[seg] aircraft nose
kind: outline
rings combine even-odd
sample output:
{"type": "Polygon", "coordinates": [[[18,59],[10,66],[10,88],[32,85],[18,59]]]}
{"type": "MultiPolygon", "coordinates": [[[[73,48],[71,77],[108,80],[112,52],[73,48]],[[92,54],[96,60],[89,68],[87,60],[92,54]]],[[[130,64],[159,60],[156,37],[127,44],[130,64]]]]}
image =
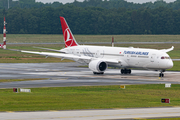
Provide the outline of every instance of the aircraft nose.
{"type": "Polygon", "coordinates": [[[173,67],[173,63],[171,59],[169,62],[168,60],[167,67],[169,69],[173,67]]]}

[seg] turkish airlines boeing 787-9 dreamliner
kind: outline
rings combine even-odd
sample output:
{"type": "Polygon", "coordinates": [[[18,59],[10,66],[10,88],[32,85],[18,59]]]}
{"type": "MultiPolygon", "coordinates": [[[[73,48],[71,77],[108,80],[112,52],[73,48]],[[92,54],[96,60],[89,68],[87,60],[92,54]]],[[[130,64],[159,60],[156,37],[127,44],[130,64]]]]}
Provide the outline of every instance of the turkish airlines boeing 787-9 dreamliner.
{"type": "Polygon", "coordinates": [[[174,49],[173,45],[171,48],[167,49],[158,50],[156,49],[145,49],[141,48],[125,47],[110,47],[98,46],[80,45],[77,43],[65,19],[66,18],[60,17],[64,39],[65,44],[65,48],[58,50],[43,48],[45,49],[60,52],[60,53],[45,52],[41,52],[27,51],[21,50],[21,52],[28,53],[36,54],[53,57],[70,59],[80,63],[84,63],[88,65],[89,69],[93,71],[94,74],[104,74],[104,73],[108,67],[109,66],[117,67],[121,68],[121,74],[131,74],[131,69],[129,68],[142,68],[152,70],[160,71],[159,77],[163,77],[164,76],[163,71],[164,73],[166,69],[169,69],[173,67],[173,63],[171,59],[167,53],[168,52],[174,49]]]}

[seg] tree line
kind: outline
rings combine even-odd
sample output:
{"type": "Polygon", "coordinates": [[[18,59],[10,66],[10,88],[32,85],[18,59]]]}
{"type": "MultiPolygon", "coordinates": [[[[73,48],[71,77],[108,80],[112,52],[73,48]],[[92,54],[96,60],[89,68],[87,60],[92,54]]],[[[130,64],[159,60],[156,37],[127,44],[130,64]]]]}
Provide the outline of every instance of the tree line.
{"type": "MultiPolygon", "coordinates": [[[[168,7],[163,7],[163,6],[152,9],[147,7],[139,8],[138,9],[119,7],[121,8],[113,8],[109,9],[100,7],[78,7],[72,4],[65,4],[67,5],[62,5],[55,7],[50,6],[42,7],[32,7],[26,8],[16,7],[12,7],[9,9],[0,9],[1,14],[0,15],[0,28],[4,29],[3,28],[3,16],[6,16],[7,25],[7,29],[8,33],[13,34],[62,34],[59,16],[63,16],[65,18],[74,34],[180,34],[180,9],[176,10],[168,7]]],[[[87,2],[92,0],[86,0],[87,2]]],[[[78,1],[74,1],[75,4],[78,1]]],[[[31,2],[33,0],[28,0],[31,2]]],[[[117,0],[110,0],[115,1],[117,0]]],[[[99,0],[94,0],[97,1],[99,0]]]]}
{"type": "Polygon", "coordinates": [[[71,4],[75,6],[82,7],[99,7],[108,9],[119,8],[135,9],[144,8],[148,8],[155,9],[153,8],[164,7],[171,8],[175,10],[176,10],[180,9],[180,0],[177,0],[173,2],[167,3],[166,2],[162,0],[158,0],[153,3],[154,2],[148,2],[140,4],[138,3],[128,2],[124,0],[84,0],[84,2],[79,2],[76,0],[73,1],[75,2],[71,3],[71,4]]]}
{"type": "MultiPolygon", "coordinates": [[[[173,2],[167,3],[166,2],[162,0],[158,0],[153,3],[154,2],[147,2],[142,4],[130,2],[128,2],[125,0],[85,0],[82,2],[80,2],[76,0],[73,1],[75,2],[63,4],[59,2],[49,3],[43,4],[45,3],[39,2],[34,1],[36,0],[9,0],[9,6],[10,8],[13,7],[28,8],[32,8],[36,7],[37,8],[50,6],[48,7],[56,7],[68,5],[73,5],[77,7],[99,7],[109,9],[117,8],[115,9],[122,8],[131,9],[148,8],[155,9],[153,8],[164,7],[171,8],[175,10],[176,10],[180,9],[180,0],[177,0],[173,2]]],[[[0,0],[0,9],[4,9],[3,8],[7,9],[8,7],[8,0],[0,0]]]]}
{"type": "Polygon", "coordinates": [[[32,8],[36,7],[37,8],[50,6],[51,7],[58,7],[64,5],[61,3],[57,2],[51,3],[47,3],[45,4],[41,2],[37,2],[34,0],[9,0],[9,3],[8,0],[0,0],[0,9],[8,9],[8,5],[10,9],[11,8],[15,7],[24,8],[32,8]]]}

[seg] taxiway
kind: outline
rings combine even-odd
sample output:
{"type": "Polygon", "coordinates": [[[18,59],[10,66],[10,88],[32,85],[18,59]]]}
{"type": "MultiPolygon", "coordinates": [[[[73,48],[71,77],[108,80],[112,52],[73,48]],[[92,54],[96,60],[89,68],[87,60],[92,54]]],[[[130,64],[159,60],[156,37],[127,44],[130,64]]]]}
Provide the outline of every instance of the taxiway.
{"type": "Polygon", "coordinates": [[[161,108],[142,108],[124,109],[116,109],[98,110],[87,110],[61,111],[46,111],[28,112],[13,112],[9,113],[5,112],[4,113],[0,113],[0,119],[5,120],[53,120],[97,120],[110,120],[131,119],[156,118],[163,117],[161,118],[168,117],[180,117],[180,107],[165,107],[161,108]]]}
{"type": "Polygon", "coordinates": [[[88,68],[82,67],[77,67],[81,65],[77,63],[10,63],[6,64],[0,64],[0,79],[31,79],[40,78],[43,80],[34,80],[15,82],[8,82],[0,83],[0,88],[12,88],[16,87],[21,88],[47,87],[57,87],[78,86],[87,86],[92,85],[90,86],[101,85],[114,85],[141,84],[164,84],[168,82],[168,83],[175,84],[180,84],[180,82],[178,78],[180,77],[180,72],[165,72],[165,77],[161,79],[158,76],[159,73],[155,71],[137,70],[133,70],[131,75],[121,75],[119,69],[108,69],[105,73],[104,75],[94,75],[88,68]]]}

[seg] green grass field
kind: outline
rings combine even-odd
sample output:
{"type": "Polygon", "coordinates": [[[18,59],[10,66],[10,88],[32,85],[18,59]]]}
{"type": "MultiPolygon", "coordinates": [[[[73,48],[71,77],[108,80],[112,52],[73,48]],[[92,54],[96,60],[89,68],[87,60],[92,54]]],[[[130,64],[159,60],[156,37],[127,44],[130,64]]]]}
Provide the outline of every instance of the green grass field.
{"type": "MultiPolygon", "coordinates": [[[[150,120],[180,120],[180,118],[163,118],[151,119],[150,117],[150,120]]],[[[149,120],[147,119],[140,119],[143,120],[149,120]]]]}
{"type": "Polygon", "coordinates": [[[33,111],[54,110],[64,110],[87,109],[101,109],[122,108],[126,108],[149,107],[155,107],[176,106],[180,106],[180,85],[173,84],[171,88],[165,88],[165,84],[158,84],[156,85],[127,85],[125,89],[120,89],[120,86],[94,86],[74,87],[70,87],[48,88],[32,88],[30,93],[13,93],[13,89],[0,89],[0,111],[33,111]],[[170,98],[170,104],[161,103],[161,98],[170,98]]]}
{"type": "Polygon", "coordinates": [[[0,79],[0,83],[5,82],[12,82],[23,81],[27,81],[40,80],[44,80],[48,78],[30,78],[28,79],[0,79]]]}
{"type": "MultiPolygon", "coordinates": [[[[115,43],[116,42],[176,42],[180,41],[180,35],[75,35],[73,36],[76,38],[77,42],[84,42],[82,43],[89,42],[111,42],[112,38],[112,36],[114,36],[115,43]]],[[[7,38],[9,43],[54,43],[63,42],[63,35],[56,35],[36,34],[7,34],[7,38]]],[[[3,38],[3,34],[2,35],[1,33],[0,38],[3,38]]]]}

